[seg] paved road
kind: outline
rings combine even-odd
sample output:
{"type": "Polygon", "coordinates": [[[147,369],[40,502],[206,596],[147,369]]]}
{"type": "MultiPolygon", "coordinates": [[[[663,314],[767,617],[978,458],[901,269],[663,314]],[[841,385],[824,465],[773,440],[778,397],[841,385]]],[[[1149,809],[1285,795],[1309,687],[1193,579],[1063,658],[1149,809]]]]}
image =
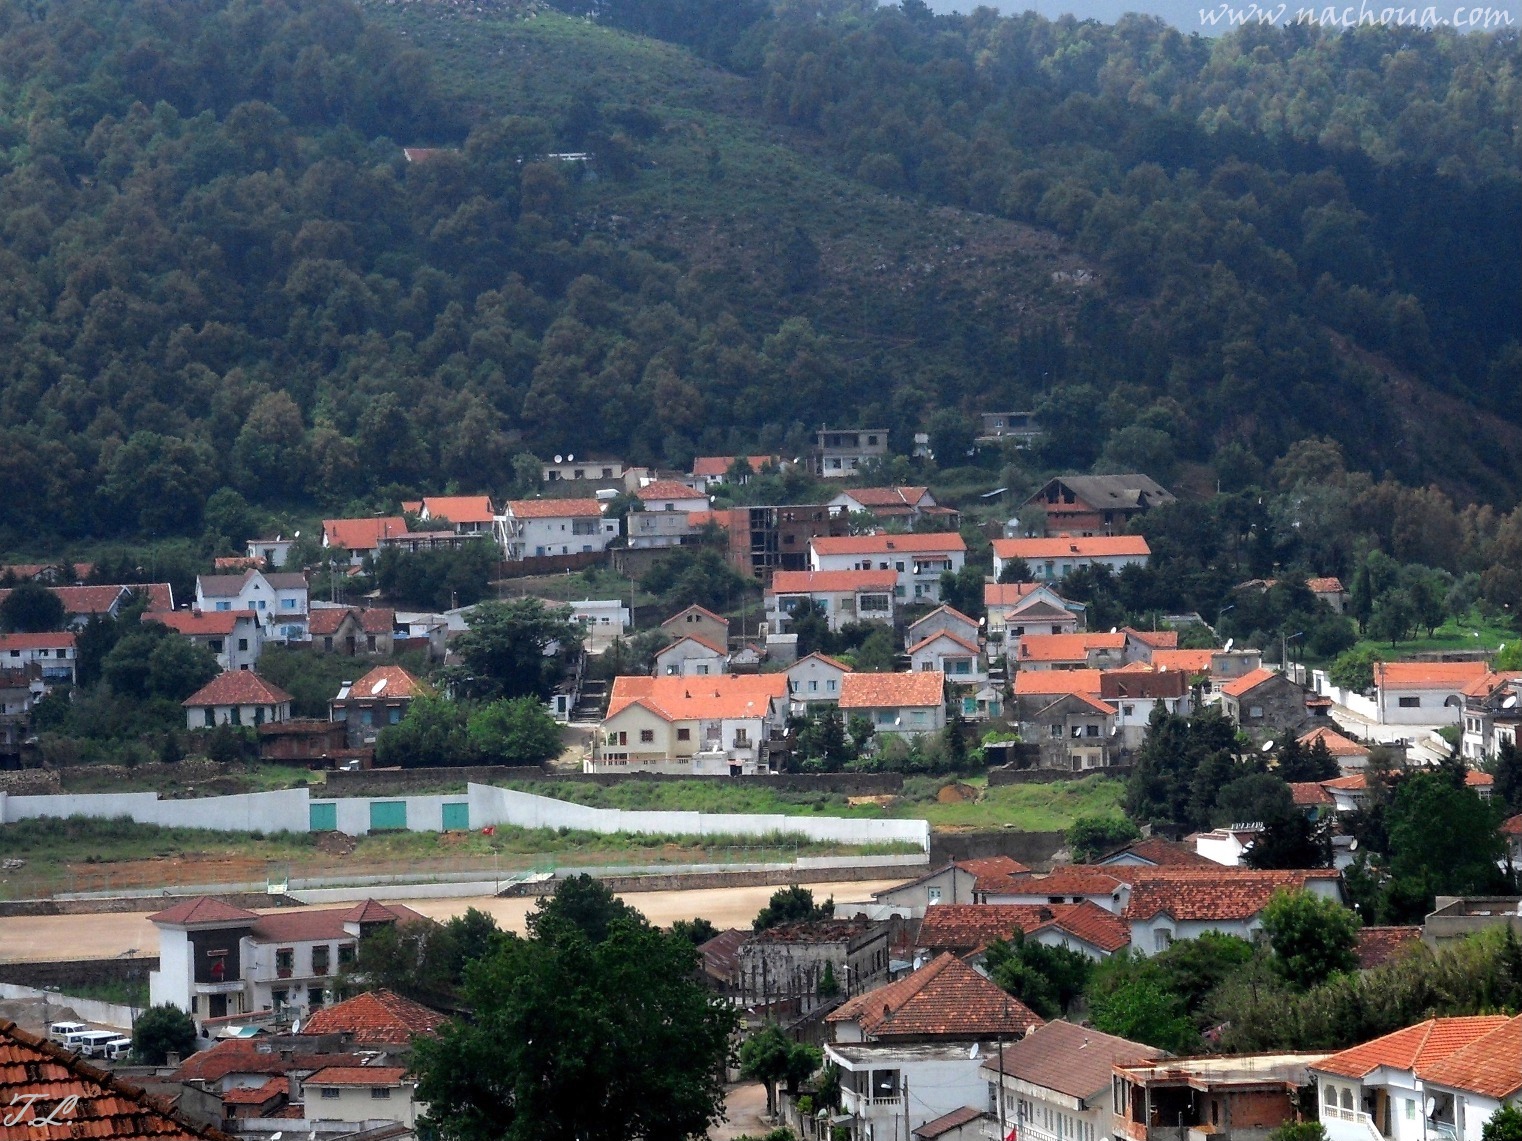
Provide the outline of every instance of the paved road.
{"type": "MultiPolygon", "coordinates": [[[[0,918],[0,962],[157,955],[158,935],[143,913],[114,913],[110,914],[0,918]]],[[[621,897],[662,927],[677,919],[706,918],[720,928],[747,926],[777,887],[750,887],[628,893],[621,897]]],[[[399,901],[432,918],[446,919],[473,906],[491,913],[505,929],[523,932],[525,917],[536,902],[530,899],[488,897],[399,901]]],[[[903,879],[852,881],[808,885],[818,900],[832,895],[841,900],[860,900],[903,879]]]]}
{"type": "Polygon", "coordinates": [[[708,1135],[709,1141],[733,1141],[738,1137],[746,1135],[762,1137],[772,1129],[762,1119],[766,1109],[765,1088],[759,1083],[743,1083],[728,1087],[725,1104],[727,1121],[711,1129],[708,1135]]]}

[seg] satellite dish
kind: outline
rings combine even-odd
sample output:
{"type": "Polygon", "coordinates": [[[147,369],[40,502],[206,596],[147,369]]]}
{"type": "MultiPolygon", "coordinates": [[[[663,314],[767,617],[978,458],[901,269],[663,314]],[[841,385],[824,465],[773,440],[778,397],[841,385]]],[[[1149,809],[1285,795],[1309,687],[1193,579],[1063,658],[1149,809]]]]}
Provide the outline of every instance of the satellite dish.
{"type": "Polygon", "coordinates": [[[1359,846],[1359,842],[1356,838],[1351,841],[1349,848],[1350,851],[1357,851],[1359,846]]]}
{"type": "Polygon", "coordinates": [[[567,462],[574,462],[574,454],[567,454],[567,462]]]}
{"type": "Polygon", "coordinates": [[[1229,652],[1232,648],[1234,644],[1234,638],[1229,638],[1225,644],[1224,649],[1225,652],[1229,652]]]}
{"type": "Polygon", "coordinates": [[[388,679],[382,678],[373,684],[370,691],[372,695],[377,695],[386,687],[388,679]]]}
{"type": "Polygon", "coordinates": [[[292,1022],[291,1033],[294,1035],[300,1032],[301,1021],[299,1018],[292,1022]]]}
{"type": "Polygon", "coordinates": [[[971,1047],[968,1054],[968,1059],[974,1059],[978,1057],[979,1053],[980,1043],[974,1042],[971,1047]]]}
{"type": "Polygon", "coordinates": [[[1118,632],[1118,628],[1113,625],[1109,633],[1113,635],[1118,632]]]}
{"type": "Polygon", "coordinates": [[[1275,745],[1275,741],[1269,739],[1262,747],[1262,751],[1265,753],[1271,753],[1273,750],[1275,745]]]}
{"type": "Polygon", "coordinates": [[[270,1141],[280,1141],[283,1136],[283,1131],[278,1131],[270,1135],[270,1141]]]}
{"type": "Polygon", "coordinates": [[[1425,1101],[1424,1111],[1426,1116],[1430,1117],[1434,1114],[1436,1107],[1436,1102],[1434,1098],[1428,1097],[1425,1101]]]}
{"type": "Polygon", "coordinates": [[[557,464],[564,462],[562,455],[556,454],[554,457],[554,462],[557,464]]]}

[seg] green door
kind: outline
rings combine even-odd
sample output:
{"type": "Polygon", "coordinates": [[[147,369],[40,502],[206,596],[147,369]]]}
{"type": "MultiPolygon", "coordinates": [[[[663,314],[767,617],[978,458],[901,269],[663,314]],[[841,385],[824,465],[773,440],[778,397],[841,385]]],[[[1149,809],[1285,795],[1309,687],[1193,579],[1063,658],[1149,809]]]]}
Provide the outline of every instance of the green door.
{"type": "Polygon", "coordinates": [[[316,832],[325,831],[333,831],[337,829],[337,820],[336,803],[332,802],[314,801],[309,803],[309,823],[310,831],[316,832]]]}
{"type": "Polygon", "coordinates": [[[407,830],[406,801],[370,801],[370,831],[407,830]]]}
{"type": "Polygon", "coordinates": [[[467,801],[458,803],[444,803],[443,808],[443,830],[448,831],[468,831],[470,827],[468,805],[467,801]]]}

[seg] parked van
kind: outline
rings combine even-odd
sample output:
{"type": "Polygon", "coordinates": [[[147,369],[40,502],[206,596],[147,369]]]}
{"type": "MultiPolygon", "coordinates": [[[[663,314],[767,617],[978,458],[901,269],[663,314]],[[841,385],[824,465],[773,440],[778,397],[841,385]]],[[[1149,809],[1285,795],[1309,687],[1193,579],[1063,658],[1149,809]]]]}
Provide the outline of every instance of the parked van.
{"type": "Polygon", "coordinates": [[[131,1037],[117,1037],[106,1043],[103,1057],[110,1060],[121,1060],[127,1057],[131,1052],[133,1044],[131,1037]]]}
{"type": "Polygon", "coordinates": [[[106,1046],[120,1037],[118,1031],[88,1030],[75,1036],[70,1048],[87,1057],[106,1057],[106,1046]]]}
{"type": "Polygon", "coordinates": [[[85,1024],[78,1022],[56,1022],[49,1025],[48,1038],[55,1043],[64,1046],[70,1046],[72,1037],[89,1031],[89,1027],[85,1024]]]}

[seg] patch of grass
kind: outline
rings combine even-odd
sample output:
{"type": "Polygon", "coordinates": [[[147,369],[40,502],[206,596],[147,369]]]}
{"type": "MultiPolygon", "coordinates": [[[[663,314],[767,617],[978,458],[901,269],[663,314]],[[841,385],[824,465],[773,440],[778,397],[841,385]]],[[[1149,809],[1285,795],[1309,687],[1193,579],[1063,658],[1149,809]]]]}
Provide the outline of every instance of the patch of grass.
{"type": "Polygon", "coordinates": [[[505,782],[504,787],[565,801],[600,808],[632,810],[691,811],[714,813],[809,814],[858,816],[880,814],[874,809],[852,808],[843,794],[820,791],[794,791],[728,783],[717,780],[667,781],[660,782],[633,780],[607,786],[571,781],[505,782]]]}
{"type": "Polygon", "coordinates": [[[933,803],[913,806],[913,812],[892,814],[926,818],[935,829],[985,828],[1012,828],[1027,831],[1059,831],[1067,829],[1078,817],[1086,815],[1120,815],[1125,786],[1123,782],[1096,774],[1080,780],[1042,784],[1010,785],[988,788],[978,801],[945,804],[933,803]]]}
{"type": "Polygon", "coordinates": [[[1463,622],[1450,621],[1437,628],[1431,638],[1423,636],[1394,644],[1365,638],[1356,643],[1355,649],[1370,649],[1387,660],[1394,660],[1422,652],[1481,649],[1494,652],[1506,644],[1515,644],[1520,638],[1515,627],[1507,623],[1486,619],[1475,611],[1463,622]]]}
{"type": "Polygon", "coordinates": [[[86,981],[82,980],[61,983],[57,989],[64,995],[132,1007],[147,1008],[150,998],[147,979],[131,981],[119,979],[86,981]]]}

